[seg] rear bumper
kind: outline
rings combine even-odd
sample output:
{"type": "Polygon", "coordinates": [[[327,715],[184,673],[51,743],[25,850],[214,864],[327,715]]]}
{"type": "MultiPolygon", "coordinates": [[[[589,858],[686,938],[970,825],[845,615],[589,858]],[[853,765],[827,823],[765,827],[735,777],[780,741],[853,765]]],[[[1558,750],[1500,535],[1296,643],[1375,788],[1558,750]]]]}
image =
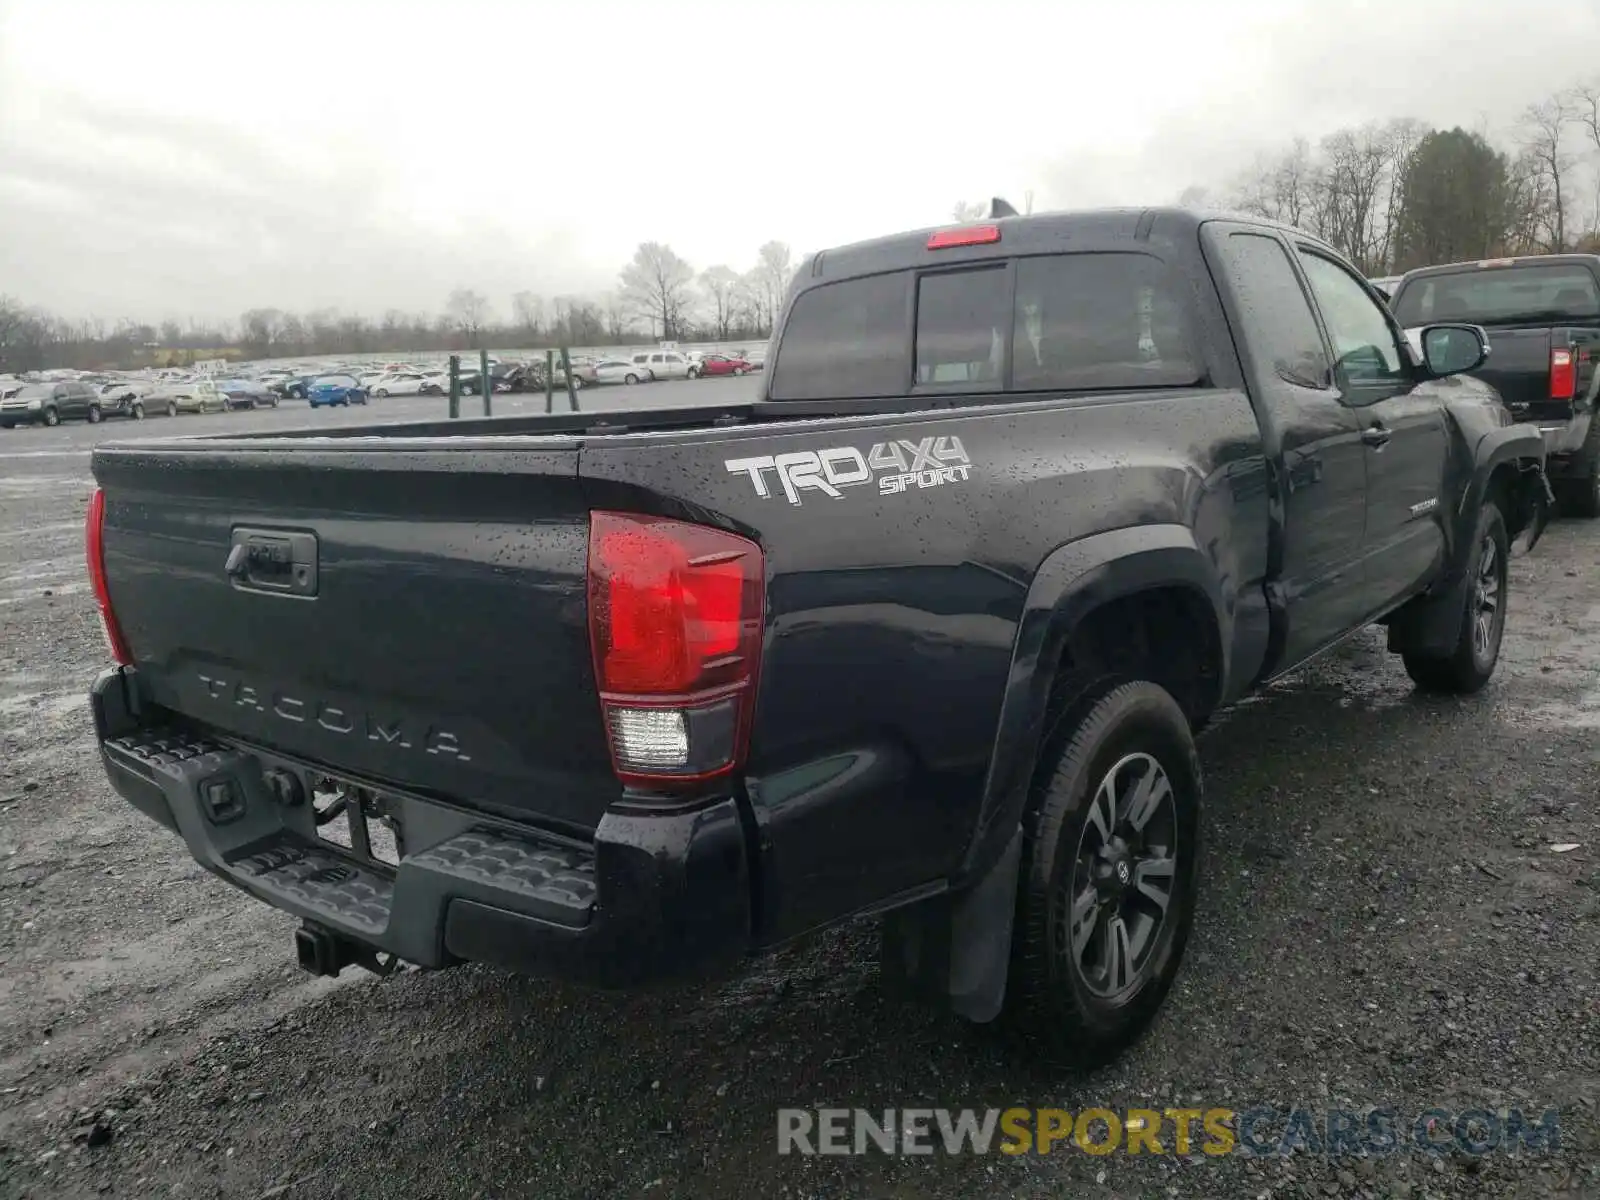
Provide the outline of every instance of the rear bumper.
{"type": "Polygon", "coordinates": [[[278,909],[363,946],[432,968],[467,960],[493,963],[527,974],[618,988],[703,973],[750,950],[751,890],[742,822],[732,798],[687,812],[661,814],[607,813],[587,844],[413,795],[384,791],[384,803],[397,817],[406,840],[397,867],[376,863],[319,837],[309,801],[285,804],[282,773],[307,784],[308,765],[257,748],[224,743],[193,727],[157,726],[140,719],[134,674],[113,667],[96,679],[90,697],[102,759],[113,788],[140,811],[183,837],[191,853],[206,869],[278,909]]]}
{"type": "Polygon", "coordinates": [[[1584,445],[1594,413],[1581,413],[1566,421],[1539,421],[1538,425],[1546,450],[1547,472],[1552,479],[1586,472],[1577,455],[1584,445]]]}

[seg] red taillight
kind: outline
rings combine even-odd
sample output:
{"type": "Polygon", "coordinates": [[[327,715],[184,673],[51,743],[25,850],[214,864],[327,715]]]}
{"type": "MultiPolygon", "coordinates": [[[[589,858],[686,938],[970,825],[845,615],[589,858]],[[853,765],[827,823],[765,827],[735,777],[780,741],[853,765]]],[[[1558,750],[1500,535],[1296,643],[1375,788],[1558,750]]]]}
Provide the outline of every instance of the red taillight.
{"type": "Polygon", "coordinates": [[[927,249],[938,249],[996,243],[1001,240],[1001,231],[998,225],[984,225],[938,230],[930,236],[927,245],[927,249]]]}
{"type": "Polygon", "coordinates": [[[654,786],[702,780],[736,769],[745,757],[761,645],[764,593],[764,557],[757,543],[720,529],[645,515],[597,511],[591,513],[588,567],[589,626],[597,681],[615,768],[620,780],[654,786]]]}
{"type": "Polygon", "coordinates": [[[1568,348],[1553,348],[1550,353],[1550,398],[1556,400],[1571,400],[1576,392],[1576,361],[1572,350],[1568,348]]]}
{"type": "Polygon", "coordinates": [[[114,659],[119,665],[128,666],[133,665],[133,657],[121,632],[112,608],[105,569],[103,548],[104,492],[96,487],[91,496],[86,515],[86,555],[88,569],[107,644],[114,659]]]}

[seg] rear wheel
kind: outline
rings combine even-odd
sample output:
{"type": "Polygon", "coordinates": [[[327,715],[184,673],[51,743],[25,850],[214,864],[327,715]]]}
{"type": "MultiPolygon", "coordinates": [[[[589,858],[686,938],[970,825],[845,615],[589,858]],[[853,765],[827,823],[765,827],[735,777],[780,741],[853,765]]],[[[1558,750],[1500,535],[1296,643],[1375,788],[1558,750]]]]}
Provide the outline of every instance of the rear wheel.
{"type": "Polygon", "coordinates": [[[1481,689],[1494,674],[1503,637],[1508,587],[1507,563],[1509,546],[1503,517],[1497,505],[1489,504],[1481,509],[1475,533],[1473,556],[1469,566],[1460,629],[1454,649],[1444,656],[1405,652],[1401,655],[1408,674],[1421,691],[1468,695],[1481,689]]]}
{"type": "Polygon", "coordinates": [[[735,366],[732,371],[732,374],[736,376],[741,376],[745,374],[745,368],[735,366]]]}
{"type": "Polygon", "coordinates": [[[1151,682],[1106,684],[1077,703],[1058,726],[1054,767],[1036,783],[1035,811],[1028,823],[1006,1015],[1032,1052],[1086,1066],[1112,1059],[1148,1028],[1176,976],[1192,922],[1197,882],[1201,774],[1188,721],[1173,696],[1151,682]]]}
{"type": "Polygon", "coordinates": [[[88,423],[93,424],[99,423],[102,417],[102,413],[98,405],[91,404],[87,410],[86,417],[88,423]]]}
{"type": "Polygon", "coordinates": [[[628,385],[636,385],[639,381],[638,377],[635,373],[630,373],[625,376],[624,382],[628,385]]]}
{"type": "Polygon", "coordinates": [[[176,417],[179,413],[179,407],[175,401],[170,401],[167,406],[167,412],[170,417],[176,417]]]}
{"type": "Polygon", "coordinates": [[[134,420],[142,420],[146,417],[143,405],[139,402],[135,402],[131,407],[131,415],[134,420]]]}
{"type": "Polygon", "coordinates": [[[59,425],[60,421],[59,413],[55,408],[51,407],[44,410],[43,420],[45,425],[52,427],[59,425]]]}
{"type": "Polygon", "coordinates": [[[373,393],[376,398],[388,398],[389,393],[386,389],[380,388],[373,393]]]}

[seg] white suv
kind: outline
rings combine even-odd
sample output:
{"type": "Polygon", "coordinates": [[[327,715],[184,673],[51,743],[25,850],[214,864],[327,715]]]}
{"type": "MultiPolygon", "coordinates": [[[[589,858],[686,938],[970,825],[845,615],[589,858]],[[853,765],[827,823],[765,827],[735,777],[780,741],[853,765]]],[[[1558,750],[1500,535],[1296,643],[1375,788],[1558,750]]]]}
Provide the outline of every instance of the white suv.
{"type": "Polygon", "coordinates": [[[683,353],[676,351],[655,351],[633,354],[632,361],[635,365],[643,367],[657,380],[696,378],[700,373],[700,368],[683,353]]]}

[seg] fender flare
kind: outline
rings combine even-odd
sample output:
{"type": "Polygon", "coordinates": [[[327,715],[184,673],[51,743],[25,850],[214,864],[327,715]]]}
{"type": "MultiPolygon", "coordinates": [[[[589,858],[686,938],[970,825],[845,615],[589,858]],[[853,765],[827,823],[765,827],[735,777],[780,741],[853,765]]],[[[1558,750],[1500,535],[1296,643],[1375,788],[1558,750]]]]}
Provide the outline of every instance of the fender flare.
{"type": "Polygon", "coordinates": [[[1227,694],[1227,657],[1232,635],[1232,612],[1215,567],[1187,526],[1167,523],[1129,527],[1086,537],[1058,547],[1044,560],[1029,587],[1013,648],[1012,660],[973,834],[952,883],[957,887],[985,875],[1003,854],[1021,822],[1031,788],[1056,667],[1072,630],[1087,613],[1107,602],[1153,588],[1178,586],[1190,589],[1207,602],[1215,618],[1224,668],[1218,680],[1218,695],[1227,694]]]}
{"type": "Polygon", "coordinates": [[[1494,429],[1480,439],[1475,449],[1472,472],[1453,520],[1455,528],[1452,541],[1451,578],[1463,568],[1463,555],[1471,550],[1462,548],[1470,539],[1492,477],[1498,467],[1508,464],[1531,476],[1526,486],[1535,491],[1543,502],[1529,545],[1530,550],[1541,533],[1553,495],[1544,474],[1546,455],[1542,436],[1535,426],[1515,424],[1494,429]]]}
{"type": "Polygon", "coordinates": [[[1509,465],[1517,472],[1517,483],[1510,498],[1515,511],[1508,514],[1508,532],[1514,540],[1524,527],[1530,530],[1529,551],[1539,541],[1555,500],[1544,472],[1545,451],[1541,433],[1528,425],[1507,425],[1484,434],[1475,447],[1472,467],[1451,520],[1448,559],[1438,584],[1401,607],[1388,620],[1387,648],[1392,652],[1446,655],[1457,642],[1464,611],[1469,559],[1474,549],[1473,534],[1492,479],[1498,469],[1509,465]]]}

